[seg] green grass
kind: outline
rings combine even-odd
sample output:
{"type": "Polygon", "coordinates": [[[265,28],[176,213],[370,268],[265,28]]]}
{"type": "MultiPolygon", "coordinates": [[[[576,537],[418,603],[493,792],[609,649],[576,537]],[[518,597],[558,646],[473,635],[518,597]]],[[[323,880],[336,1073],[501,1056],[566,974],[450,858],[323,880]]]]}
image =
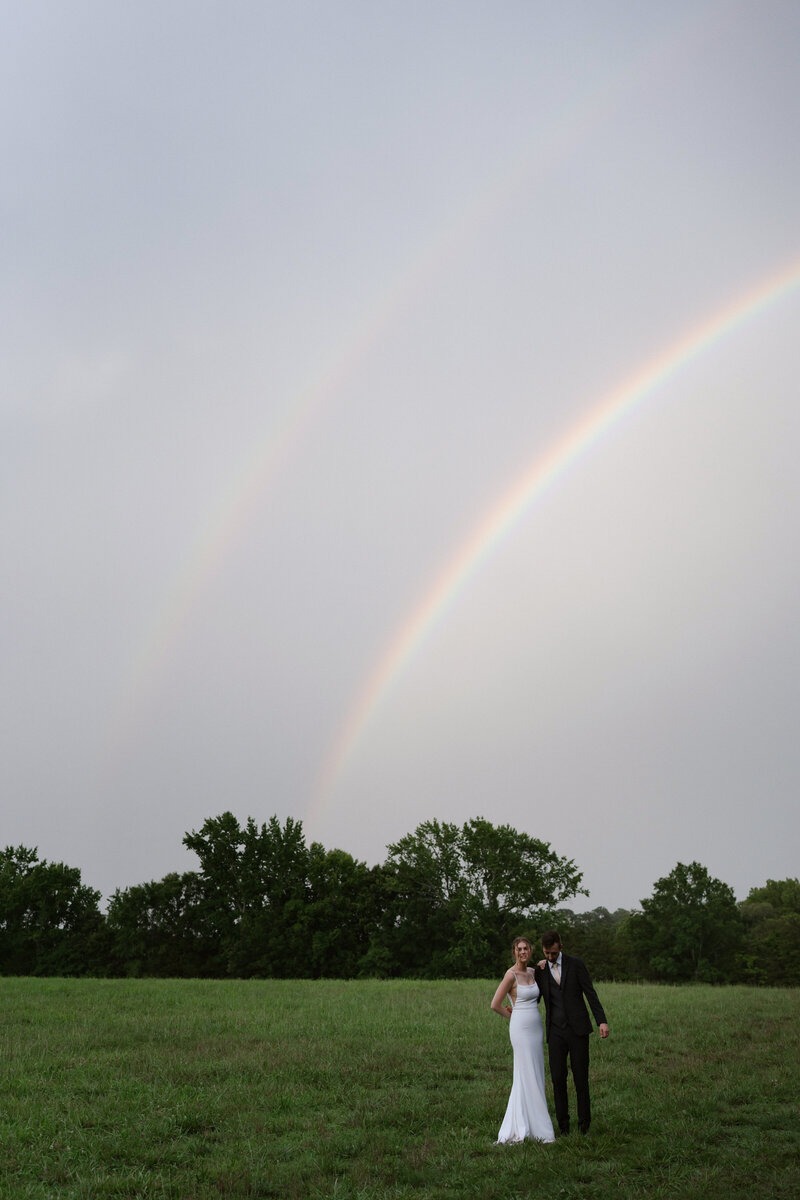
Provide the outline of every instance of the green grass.
{"type": "Polygon", "coordinates": [[[507,1024],[488,1010],[495,982],[282,982],[22,980],[0,978],[0,1197],[204,1200],[221,1197],[476,1198],[512,1200],[531,1195],[602,1200],[648,1197],[795,1200],[800,1194],[798,1091],[800,993],[796,990],[608,985],[599,988],[613,1030],[607,1042],[592,1038],[593,1125],[589,1136],[560,1139],[553,1145],[495,1146],[512,1078],[507,1024]]]}

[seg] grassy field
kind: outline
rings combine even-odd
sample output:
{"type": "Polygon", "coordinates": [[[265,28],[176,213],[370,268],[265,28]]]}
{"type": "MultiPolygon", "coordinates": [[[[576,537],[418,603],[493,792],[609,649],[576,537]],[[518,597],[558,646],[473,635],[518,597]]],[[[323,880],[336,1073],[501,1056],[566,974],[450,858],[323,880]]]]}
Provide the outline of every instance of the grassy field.
{"type": "Polygon", "coordinates": [[[647,1197],[794,1200],[800,1195],[800,1124],[798,1120],[799,991],[606,985],[598,989],[612,1024],[609,1041],[592,1038],[593,1127],[588,1137],[573,1135],[550,1145],[495,1146],[511,1083],[508,1025],[488,1009],[495,982],[277,982],[24,980],[0,979],[1,1094],[0,1099],[0,1197],[109,1197],[208,1200],[221,1197],[478,1198],[510,1200],[535,1194],[603,1200],[647,1197]]]}

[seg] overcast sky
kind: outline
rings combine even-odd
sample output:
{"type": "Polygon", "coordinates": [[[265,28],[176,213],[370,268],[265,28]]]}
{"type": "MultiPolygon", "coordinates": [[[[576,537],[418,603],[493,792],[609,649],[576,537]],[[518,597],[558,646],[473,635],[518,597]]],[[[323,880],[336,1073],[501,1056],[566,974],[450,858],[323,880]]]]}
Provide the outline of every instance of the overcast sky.
{"type": "Polygon", "coordinates": [[[423,820],[486,817],[543,839],[578,864],[592,896],[575,907],[634,907],[676,863],[698,860],[743,898],[752,886],[798,874],[800,650],[798,324],[800,313],[799,6],[793,0],[630,2],[272,2],[23,0],[3,5],[1,222],[2,845],[37,846],[41,857],[71,864],[101,893],[195,867],[181,837],[218,813],[301,819],[308,837],[372,863],[423,820]],[[505,495],[661,355],[670,366],[600,438],[574,451],[501,529],[490,521],[505,495]],[[469,568],[446,583],[450,564],[466,552],[469,568]]]}

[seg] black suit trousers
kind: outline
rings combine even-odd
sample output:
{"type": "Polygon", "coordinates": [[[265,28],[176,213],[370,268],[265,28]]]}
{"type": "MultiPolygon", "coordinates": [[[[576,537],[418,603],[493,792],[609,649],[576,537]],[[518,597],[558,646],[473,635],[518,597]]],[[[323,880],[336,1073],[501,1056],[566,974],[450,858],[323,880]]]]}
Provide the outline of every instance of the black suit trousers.
{"type": "Polygon", "coordinates": [[[589,1035],[577,1035],[569,1029],[560,1029],[551,1024],[548,1040],[549,1066],[552,1080],[557,1121],[559,1128],[564,1132],[569,1126],[569,1110],[567,1088],[567,1063],[569,1059],[576,1093],[578,1122],[580,1130],[587,1131],[591,1118],[589,1087],[589,1035]]]}

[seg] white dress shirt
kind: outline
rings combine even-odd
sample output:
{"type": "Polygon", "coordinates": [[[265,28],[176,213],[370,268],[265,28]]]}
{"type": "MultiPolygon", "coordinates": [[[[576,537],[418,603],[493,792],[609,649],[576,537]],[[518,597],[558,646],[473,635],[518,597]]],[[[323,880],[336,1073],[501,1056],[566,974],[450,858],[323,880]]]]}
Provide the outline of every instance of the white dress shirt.
{"type": "Polygon", "coordinates": [[[556,963],[553,963],[548,960],[548,966],[552,976],[554,969],[557,967],[559,975],[558,974],[559,981],[562,977],[562,954],[560,951],[556,963]]]}

